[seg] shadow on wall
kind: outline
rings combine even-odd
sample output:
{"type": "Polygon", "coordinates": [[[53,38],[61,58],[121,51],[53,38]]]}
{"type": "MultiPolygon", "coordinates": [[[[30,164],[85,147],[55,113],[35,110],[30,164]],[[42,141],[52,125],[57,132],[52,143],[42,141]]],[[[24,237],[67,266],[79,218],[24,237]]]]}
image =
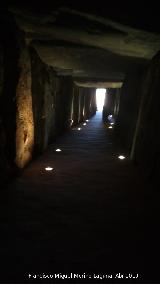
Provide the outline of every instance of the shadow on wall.
{"type": "Polygon", "coordinates": [[[74,85],[71,76],[58,76],[53,68],[42,62],[35,49],[26,43],[24,37],[17,28],[12,18],[7,23],[5,33],[2,34],[2,42],[0,45],[0,94],[1,101],[0,116],[0,136],[1,140],[0,147],[0,167],[1,181],[5,182],[16,175],[20,173],[23,168],[31,161],[33,157],[43,152],[47,147],[52,142],[67,129],[90,117],[96,113],[96,104],[95,89],[84,88],[80,88],[74,85]],[[12,42],[12,48],[9,47],[12,42]]]}
{"type": "Polygon", "coordinates": [[[72,115],[72,119],[73,123],[72,126],[74,126],[81,122],[82,122],[94,115],[95,115],[96,111],[96,92],[95,88],[84,88],[74,85],[73,94],[73,102],[72,115]]]}
{"type": "Polygon", "coordinates": [[[121,89],[120,95],[119,112],[117,118],[116,127],[115,125],[116,138],[121,146],[126,149],[127,153],[129,154],[131,150],[136,124],[141,97],[141,88],[143,76],[143,72],[144,71],[140,70],[135,73],[127,75],[125,80],[121,89]]]}
{"type": "Polygon", "coordinates": [[[18,173],[17,168],[14,161],[16,154],[16,88],[20,71],[18,66],[20,45],[19,38],[20,34],[14,21],[11,15],[7,15],[5,13],[2,15],[0,28],[1,28],[0,60],[0,98],[1,102],[0,107],[0,141],[1,139],[0,148],[0,174],[1,176],[0,181],[2,184],[7,181],[18,173]],[[5,29],[3,28],[5,25],[5,29]]]}
{"type": "Polygon", "coordinates": [[[102,114],[102,118],[104,123],[111,122],[116,122],[119,111],[120,97],[120,93],[121,89],[119,88],[108,88],[107,90],[106,88],[106,93],[104,101],[103,111],[102,114]],[[112,120],[113,120],[114,118],[114,121],[109,121],[112,120]]]}
{"type": "Polygon", "coordinates": [[[148,69],[145,74],[144,78],[142,82],[142,97],[140,105],[139,112],[135,134],[132,146],[131,157],[135,162],[143,167],[146,175],[151,180],[159,184],[160,153],[160,125],[159,121],[160,99],[160,51],[152,60],[148,69]]]}

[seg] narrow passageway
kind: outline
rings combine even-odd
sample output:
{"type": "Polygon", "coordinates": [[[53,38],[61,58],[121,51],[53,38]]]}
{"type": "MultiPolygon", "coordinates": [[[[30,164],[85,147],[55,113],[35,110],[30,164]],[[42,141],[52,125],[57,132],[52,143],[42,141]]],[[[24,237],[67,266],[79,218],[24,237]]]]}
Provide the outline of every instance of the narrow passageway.
{"type": "Polygon", "coordinates": [[[118,153],[113,145],[112,130],[106,128],[102,122],[102,113],[98,113],[88,121],[86,125],[81,125],[81,131],[74,128],[59,138],[55,144],[51,145],[43,155],[29,165],[21,176],[12,185],[14,192],[12,199],[12,205],[16,206],[16,250],[13,254],[16,258],[15,267],[16,274],[21,273],[27,278],[28,273],[57,272],[88,272],[92,273],[99,272],[107,274],[112,272],[141,273],[143,265],[142,252],[143,231],[142,224],[142,212],[141,183],[134,168],[127,159],[122,161],[117,159],[118,153]],[[53,171],[48,172],[44,171],[47,166],[54,167],[53,171]],[[62,152],[55,152],[56,148],[61,148],[62,152]]]}
{"type": "MultiPolygon", "coordinates": [[[[160,137],[159,111],[160,107],[160,42],[158,5],[152,5],[152,14],[154,21],[150,19],[150,5],[141,8],[139,4],[133,6],[120,3],[115,12],[115,3],[101,4],[97,1],[91,5],[85,1],[54,1],[50,4],[47,0],[37,5],[26,3],[1,5],[0,29],[1,33],[0,54],[0,181],[1,195],[0,199],[1,243],[1,268],[4,279],[3,283],[16,283],[35,280],[34,275],[61,273],[100,273],[104,274],[117,273],[139,275],[140,280],[144,280],[144,257],[150,266],[153,265],[158,245],[156,238],[159,193],[160,137]],[[144,248],[147,238],[148,247],[144,248]],[[144,233],[146,225],[148,232],[144,233]]],[[[75,282],[80,283],[79,279],[75,277],[75,282]]],[[[37,276],[39,282],[44,280],[37,276]]]]}

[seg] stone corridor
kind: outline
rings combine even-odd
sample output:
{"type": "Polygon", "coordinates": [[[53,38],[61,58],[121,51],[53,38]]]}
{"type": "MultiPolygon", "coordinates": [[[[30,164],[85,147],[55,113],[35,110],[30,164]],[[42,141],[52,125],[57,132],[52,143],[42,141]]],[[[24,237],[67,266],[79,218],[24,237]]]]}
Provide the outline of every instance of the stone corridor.
{"type": "Polygon", "coordinates": [[[106,274],[114,272],[129,273],[139,273],[142,278],[144,264],[143,253],[144,230],[143,225],[143,179],[139,177],[137,170],[128,159],[120,160],[116,157],[121,153],[114,140],[112,129],[108,129],[102,122],[101,113],[97,112],[95,116],[88,121],[86,125],[80,124],[80,132],[76,127],[67,132],[57,139],[56,143],[51,145],[46,152],[31,163],[25,170],[22,175],[15,180],[3,194],[1,210],[7,203],[9,217],[6,221],[6,215],[1,215],[4,235],[4,263],[12,272],[12,280],[14,275],[28,280],[28,273],[47,273],[79,272],[102,273],[106,274]],[[13,228],[11,241],[5,237],[10,229],[13,228]],[[47,166],[53,167],[54,171],[48,172],[44,171],[47,166]],[[55,152],[56,148],[61,148],[62,152],[55,152]]]}

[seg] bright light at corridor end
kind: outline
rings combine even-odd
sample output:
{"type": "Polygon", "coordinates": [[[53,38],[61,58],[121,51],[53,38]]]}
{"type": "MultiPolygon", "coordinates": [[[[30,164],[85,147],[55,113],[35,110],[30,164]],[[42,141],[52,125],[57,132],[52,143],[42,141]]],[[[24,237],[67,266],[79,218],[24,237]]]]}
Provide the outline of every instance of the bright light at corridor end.
{"type": "Polygon", "coordinates": [[[125,156],[121,155],[117,157],[121,160],[125,159],[125,156]]]}
{"type": "Polygon", "coordinates": [[[61,152],[63,150],[59,149],[54,150],[57,152],[61,152]]]}
{"type": "Polygon", "coordinates": [[[104,102],[106,91],[106,89],[100,88],[98,89],[96,89],[96,97],[97,109],[98,111],[102,111],[103,110],[104,102]]]}

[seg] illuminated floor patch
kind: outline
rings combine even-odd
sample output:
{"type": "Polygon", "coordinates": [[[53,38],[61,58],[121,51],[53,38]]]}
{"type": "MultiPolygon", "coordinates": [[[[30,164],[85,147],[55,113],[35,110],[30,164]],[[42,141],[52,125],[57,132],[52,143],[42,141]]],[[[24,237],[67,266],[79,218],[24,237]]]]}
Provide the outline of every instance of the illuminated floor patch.
{"type": "Polygon", "coordinates": [[[53,171],[54,169],[53,168],[48,166],[48,167],[45,168],[46,171],[53,171]]]}
{"type": "Polygon", "coordinates": [[[126,158],[125,156],[121,155],[117,157],[122,160],[126,158]]]}

